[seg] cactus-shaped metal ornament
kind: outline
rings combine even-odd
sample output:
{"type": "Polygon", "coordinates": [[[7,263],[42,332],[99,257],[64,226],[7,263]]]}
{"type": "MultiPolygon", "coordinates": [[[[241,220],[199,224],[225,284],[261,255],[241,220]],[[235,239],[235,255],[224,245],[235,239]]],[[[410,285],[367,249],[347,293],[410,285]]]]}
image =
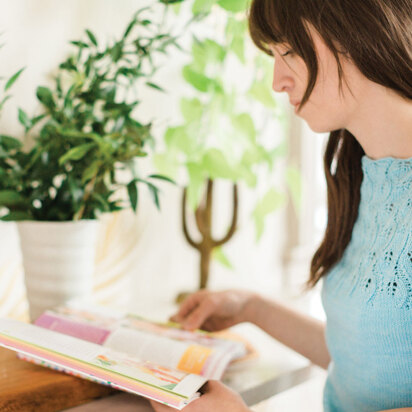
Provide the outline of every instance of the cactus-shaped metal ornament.
{"type": "MultiPolygon", "coordinates": [[[[238,189],[236,184],[233,184],[233,209],[232,220],[226,235],[219,239],[214,239],[212,233],[212,219],[213,189],[214,181],[210,179],[207,182],[206,192],[202,202],[195,211],[195,219],[198,230],[201,235],[201,240],[197,242],[191,237],[188,228],[186,208],[187,208],[187,188],[184,189],[182,203],[182,220],[184,236],[190,245],[199,251],[200,255],[200,274],[199,289],[205,289],[208,283],[210,270],[210,263],[213,249],[221,246],[231,239],[236,229],[238,210],[238,189]]],[[[190,293],[185,292],[178,294],[177,302],[181,302],[190,293]]]]}

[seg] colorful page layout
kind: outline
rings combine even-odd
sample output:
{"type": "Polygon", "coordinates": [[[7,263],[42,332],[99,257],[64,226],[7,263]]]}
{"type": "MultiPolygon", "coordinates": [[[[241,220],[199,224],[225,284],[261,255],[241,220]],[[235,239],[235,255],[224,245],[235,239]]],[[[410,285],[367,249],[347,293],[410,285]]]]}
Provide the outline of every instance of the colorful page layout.
{"type": "Polygon", "coordinates": [[[131,314],[128,314],[123,323],[123,325],[128,327],[162,336],[181,341],[188,342],[199,345],[213,348],[232,353],[236,357],[245,355],[245,344],[237,339],[232,340],[230,337],[221,336],[216,336],[216,334],[200,330],[194,331],[188,331],[181,329],[179,325],[173,322],[165,323],[155,323],[131,314]]]}
{"type": "Polygon", "coordinates": [[[87,341],[106,346],[112,349],[174,369],[189,373],[199,374],[210,379],[220,379],[229,363],[233,360],[242,357],[247,353],[243,343],[228,339],[217,338],[208,333],[200,331],[191,332],[182,330],[175,324],[162,324],[148,321],[133,315],[128,315],[95,305],[90,305],[78,302],[73,304],[47,311],[36,320],[35,324],[42,327],[87,341]]]}
{"type": "Polygon", "coordinates": [[[81,375],[101,381],[121,389],[160,401],[179,409],[196,397],[196,392],[207,380],[197,375],[191,375],[128,356],[101,346],[35,326],[7,319],[0,319],[0,345],[22,353],[24,355],[56,366],[70,372],[76,372],[81,375]]]}
{"type": "Polygon", "coordinates": [[[101,345],[103,344],[112,331],[112,326],[101,326],[98,324],[89,323],[85,321],[77,319],[50,311],[46,311],[35,321],[35,325],[50,330],[78,338],[83,340],[101,345]]]}
{"type": "Polygon", "coordinates": [[[161,348],[168,347],[169,366],[190,373],[196,373],[211,379],[220,379],[229,363],[233,360],[246,355],[247,351],[244,344],[238,341],[215,337],[208,333],[200,331],[191,332],[180,329],[174,324],[162,324],[150,322],[131,315],[123,323],[125,327],[114,332],[105,343],[108,347],[128,353],[137,355],[136,351],[141,347],[132,344],[136,342],[144,342],[143,347],[148,349],[143,357],[158,363],[166,362],[161,356],[163,352],[161,348]],[[126,329],[131,329],[129,333],[126,329]]]}
{"type": "MultiPolygon", "coordinates": [[[[110,334],[104,345],[104,346],[140,359],[147,359],[154,363],[163,365],[170,368],[179,370],[184,372],[197,374],[205,376],[212,368],[216,369],[214,364],[220,362],[223,354],[222,352],[211,348],[182,341],[175,340],[143,331],[135,330],[125,327],[121,327],[110,334]]],[[[214,380],[220,378],[220,376],[213,376],[214,380]]]]}

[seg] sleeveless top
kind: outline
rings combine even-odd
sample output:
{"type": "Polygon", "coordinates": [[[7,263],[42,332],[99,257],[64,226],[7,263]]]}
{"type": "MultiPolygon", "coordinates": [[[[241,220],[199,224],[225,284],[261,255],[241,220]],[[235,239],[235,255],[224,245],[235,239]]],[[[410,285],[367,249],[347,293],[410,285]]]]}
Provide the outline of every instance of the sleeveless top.
{"type": "Polygon", "coordinates": [[[326,315],[326,341],[332,359],[328,369],[328,375],[324,391],[324,412],[374,412],[380,410],[412,406],[412,158],[406,159],[385,158],[374,160],[364,156],[362,160],[363,180],[361,186],[361,198],[358,217],[354,226],[351,239],[341,260],[335,265],[324,279],[322,290],[322,300],[326,315]]]}

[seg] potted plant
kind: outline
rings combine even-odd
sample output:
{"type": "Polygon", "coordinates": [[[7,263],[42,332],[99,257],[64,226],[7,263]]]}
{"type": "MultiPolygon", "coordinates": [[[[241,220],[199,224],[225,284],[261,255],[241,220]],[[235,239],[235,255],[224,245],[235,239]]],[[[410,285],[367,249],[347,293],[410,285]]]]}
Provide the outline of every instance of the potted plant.
{"type": "MultiPolygon", "coordinates": [[[[22,147],[22,143],[14,137],[0,133],[0,181],[3,187],[10,187],[10,192],[14,190],[13,182],[8,181],[8,174],[12,167],[10,163],[10,158],[22,147]]],[[[24,69],[24,67],[11,76],[5,83],[2,96],[0,102],[0,118],[5,104],[11,97],[10,93],[10,89],[20,76],[24,69]]],[[[12,195],[3,191],[0,195],[0,204],[2,203],[4,198],[12,195]]]]}
{"type": "Polygon", "coordinates": [[[97,223],[100,214],[114,212],[129,207],[137,211],[139,185],[145,185],[149,190],[157,207],[159,207],[159,189],[154,183],[156,179],[171,180],[161,175],[140,176],[136,168],[135,158],[147,156],[147,148],[153,145],[152,124],[136,120],[135,110],[139,103],[139,97],[135,92],[143,85],[158,90],[162,89],[150,80],[158,68],[153,59],[158,55],[165,54],[171,46],[177,46],[176,39],[151,18],[150,8],[143,8],[135,14],[120,38],[102,47],[95,34],[86,29],[85,39],[70,42],[76,51],[60,64],[52,87],[37,87],[37,97],[43,109],[40,115],[31,117],[19,108],[19,120],[28,132],[37,129],[32,148],[27,151],[17,147],[10,147],[1,171],[4,177],[0,183],[0,205],[3,211],[1,219],[17,221],[21,242],[27,292],[32,319],[47,308],[74,297],[86,296],[91,293],[97,223]]]}
{"type": "MultiPolygon", "coordinates": [[[[272,66],[268,57],[256,54],[254,68],[246,70],[246,53],[253,57],[253,47],[248,48],[245,12],[247,1],[213,0],[195,0],[191,5],[193,15],[203,14],[213,19],[205,20],[216,28],[211,35],[193,37],[191,54],[192,60],[182,69],[182,76],[193,92],[181,98],[180,103],[183,121],[168,128],[164,134],[165,150],[155,155],[155,163],[159,171],[178,180],[183,175],[187,182],[182,197],[182,220],[183,232],[188,243],[200,253],[199,289],[207,288],[212,256],[229,268],[230,264],[221,247],[231,239],[236,229],[239,202],[238,185],[243,182],[250,188],[257,188],[258,176],[267,182],[266,193],[257,200],[252,215],[256,228],[257,240],[263,234],[265,218],[280,207],[285,201],[285,193],[272,184],[270,175],[277,160],[287,154],[284,140],[271,138],[268,143],[259,138],[274,116],[281,124],[286,116],[270,92],[272,66]],[[219,239],[212,234],[213,219],[212,214],[214,185],[220,180],[232,181],[232,218],[228,221],[227,232],[219,239]],[[193,211],[200,240],[196,240],[187,222],[187,205],[193,211]],[[235,72],[246,73],[241,82],[234,80],[235,72]]],[[[295,170],[289,169],[287,177],[293,193],[297,193],[299,179],[295,170]]],[[[184,297],[183,292],[177,300],[184,297]]]]}

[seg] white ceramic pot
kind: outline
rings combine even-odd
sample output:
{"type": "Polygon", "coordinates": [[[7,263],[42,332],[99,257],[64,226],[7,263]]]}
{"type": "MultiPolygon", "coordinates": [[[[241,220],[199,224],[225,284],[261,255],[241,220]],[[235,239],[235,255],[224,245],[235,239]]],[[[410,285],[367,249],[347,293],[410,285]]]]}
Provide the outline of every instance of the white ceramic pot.
{"type": "Polygon", "coordinates": [[[86,298],[92,294],[98,222],[94,220],[80,220],[82,221],[56,222],[24,221],[18,224],[25,276],[25,282],[31,320],[36,319],[44,310],[54,307],[74,298],[86,298]]]}

